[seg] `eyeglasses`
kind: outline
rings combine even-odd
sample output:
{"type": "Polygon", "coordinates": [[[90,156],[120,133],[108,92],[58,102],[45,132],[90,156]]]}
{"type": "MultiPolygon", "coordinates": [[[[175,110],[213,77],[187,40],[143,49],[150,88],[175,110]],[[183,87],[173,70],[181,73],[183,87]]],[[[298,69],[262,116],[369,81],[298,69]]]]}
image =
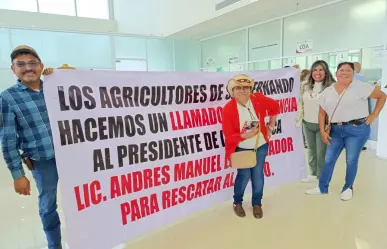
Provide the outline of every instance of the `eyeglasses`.
{"type": "Polygon", "coordinates": [[[29,67],[34,68],[38,67],[40,64],[40,62],[36,61],[32,61],[25,63],[27,62],[17,61],[19,62],[15,62],[14,65],[16,65],[16,67],[20,68],[24,68],[28,65],[29,67]]]}

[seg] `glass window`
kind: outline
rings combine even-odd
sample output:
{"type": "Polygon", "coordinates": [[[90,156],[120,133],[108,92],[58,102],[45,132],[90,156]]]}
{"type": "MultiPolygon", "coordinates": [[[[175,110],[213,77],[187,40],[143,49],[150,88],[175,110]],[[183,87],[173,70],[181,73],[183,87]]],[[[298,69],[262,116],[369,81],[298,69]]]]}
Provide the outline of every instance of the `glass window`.
{"type": "Polygon", "coordinates": [[[16,83],[17,78],[16,77],[10,68],[6,69],[1,69],[0,67],[0,80],[1,78],[0,85],[0,92],[2,92],[16,83]]]}
{"type": "Polygon", "coordinates": [[[329,66],[331,72],[336,72],[336,68],[338,64],[337,60],[338,58],[337,59],[337,54],[335,53],[331,53],[330,55],[329,53],[329,58],[328,62],[329,66]]]}
{"type": "MultiPolygon", "coordinates": [[[[148,71],[174,71],[173,46],[173,41],[169,40],[153,39],[147,39],[147,53],[148,67],[148,71]]],[[[216,72],[216,67],[215,70],[216,72]]]]}
{"type": "Polygon", "coordinates": [[[295,64],[298,64],[301,70],[306,69],[307,67],[307,57],[305,56],[298,56],[300,57],[296,57],[296,61],[295,64]]]}
{"type": "Polygon", "coordinates": [[[133,60],[126,59],[122,60],[116,61],[116,70],[119,71],[147,71],[147,64],[146,60],[133,60]]]}
{"type": "Polygon", "coordinates": [[[130,37],[114,37],[116,58],[123,59],[127,58],[134,59],[132,58],[139,59],[146,59],[146,39],[142,38],[130,37]]]}
{"type": "Polygon", "coordinates": [[[8,9],[13,10],[28,11],[37,12],[37,4],[36,0],[0,0],[0,9],[8,9]]]}
{"type": "Polygon", "coordinates": [[[77,15],[81,17],[95,18],[102,19],[109,19],[109,9],[108,0],[76,0],[77,8],[77,15]]]}
{"type": "Polygon", "coordinates": [[[230,64],[229,69],[230,72],[237,72],[244,71],[245,65],[243,64],[230,64]]]}
{"type": "MultiPolygon", "coordinates": [[[[8,29],[2,28],[0,28],[0,45],[1,43],[0,50],[0,68],[4,68],[9,69],[11,64],[10,55],[10,54],[12,50],[11,45],[9,40],[8,29]]],[[[1,76],[0,78],[1,80],[1,76]]]]}
{"type": "Polygon", "coordinates": [[[199,71],[200,65],[200,43],[195,41],[175,41],[174,44],[175,66],[175,71],[188,72],[195,72],[199,71]]]}
{"type": "Polygon", "coordinates": [[[292,66],[296,64],[296,59],[295,57],[292,57],[288,58],[284,58],[283,61],[282,65],[283,67],[288,66],[292,66]]]}
{"type": "Polygon", "coordinates": [[[246,30],[241,30],[211,39],[203,41],[201,45],[202,45],[201,57],[202,61],[202,67],[213,66],[207,64],[208,60],[212,60],[216,66],[229,65],[231,57],[236,57],[239,59],[235,63],[241,63],[247,61],[246,48],[246,30]]]}
{"type": "Polygon", "coordinates": [[[248,68],[249,66],[249,70],[265,70],[269,69],[269,61],[259,61],[261,62],[257,62],[249,63],[248,68]]]}
{"type": "Polygon", "coordinates": [[[217,72],[230,72],[230,67],[228,66],[221,66],[223,67],[218,67],[217,70],[217,72]]]}
{"type": "Polygon", "coordinates": [[[75,11],[74,0],[54,0],[56,1],[50,0],[38,0],[39,2],[39,11],[42,13],[65,15],[75,16],[75,11]]]}
{"type": "Polygon", "coordinates": [[[63,64],[68,64],[75,67],[82,68],[92,68],[96,69],[101,68],[114,68],[111,54],[110,37],[105,35],[100,35],[80,34],[42,31],[24,30],[17,30],[11,29],[12,47],[24,44],[28,45],[36,49],[46,67],[58,67],[63,64]]]}
{"type": "Polygon", "coordinates": [[[278,69],[282,68],[281,59],[277,59],[275,60],[271,60],[270,63],[270,69],[278,69]]]}

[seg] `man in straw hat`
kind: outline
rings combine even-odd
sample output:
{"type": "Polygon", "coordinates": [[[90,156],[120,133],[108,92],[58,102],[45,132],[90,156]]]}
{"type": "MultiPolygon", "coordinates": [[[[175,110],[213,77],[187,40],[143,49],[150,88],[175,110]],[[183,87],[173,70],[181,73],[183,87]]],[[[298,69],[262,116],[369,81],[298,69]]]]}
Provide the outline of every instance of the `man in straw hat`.
{"type": "MultiPolygon", "coordinates": [[[[41,77],[44,66],[37,52],[33,48],[23,45],[15,48],[10,55],[12,64],[11,68],[18,79],[15,85],[9,88],[0,94],[0,107],[1,111],[0,124],[3,131],[3,135],[1,141],[3,156],[6,163],[14,180],[14,188],[17,193],[21,195],[30,195],[31,191],[30,182],[25,175],[21,162],[22,160],[31,171],[36,183],[39,194],[39,212],[48,243],[48,249],[61,249],[61,238],[60,221],[57,209],[57,196],[58,176],[52,139],[52,134],[44,97],[43,90],[44,85],[41,77]],[[21,150],[23,154],[18,153],[21,150]]],[[[53,69],[46,69],[45,74],[51,74],[53,69]]]]}
{"type": "Polygon", "coordinates": [[[244,193],[247,184],[251,177],[253,194],[252,196],[253,214],[255,218],[259,219],[263,217],[262,205],[262,201],[264,182],[264,166],[265,160],[268,150],[268,143],[275,125],[276,117],[280,111],[278,103],[274,100],[265,96],[261,93],[253,93],[252,90],[254,85],[254,81],[250,79],[248,75],[241,74],[230,79],[227,86],[227,90],[232,98],[225,106],[223,110],[223,130],[225,138],[226,156],[226,163],[230,162],[232,154],[243,151],[256,149],[256,165],[251,168],[240,168],[239,165],[230,165],[238,170],[234,188],[234,211],[238,217],[245,217],[246,215],[242,205],[244,193]],[[265,120],[267,116],[271,118],[267,127],[265,120]]]}

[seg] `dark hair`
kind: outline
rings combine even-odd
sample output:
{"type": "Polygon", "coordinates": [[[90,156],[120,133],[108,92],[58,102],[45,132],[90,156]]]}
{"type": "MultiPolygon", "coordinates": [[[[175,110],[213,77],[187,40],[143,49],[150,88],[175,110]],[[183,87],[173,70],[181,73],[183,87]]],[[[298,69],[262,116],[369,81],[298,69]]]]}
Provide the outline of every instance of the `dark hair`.
{"type": "Polygon", "coordinates": [[[323,60],[317,60],[317,61],[313,63],[311,67],[309,77],[306,86],[307,87],[311,90],[313,90],[315,82],[312,75],[315,68],[319,66],[322,66],[325,72],[325,78],[323,79],[322,86],[322,90],[323,90],[328,87],[333,83],[336,82],[331,72],[330,72],[328,64],[323,60]]]}
{"type": "Polygon", "coordinates": [[[290,66],[286,66],[283,68],[290,68],[290,66]]]}
{"type": "Polygon", "coordinates": [[[342,66],[346,65],[350,66],[353,71],[355,71],[355,67],[354,63],[350,62],[343,62],[339,63],[337,67],[337,71],[339,71],[339,70],[342,66]]]}

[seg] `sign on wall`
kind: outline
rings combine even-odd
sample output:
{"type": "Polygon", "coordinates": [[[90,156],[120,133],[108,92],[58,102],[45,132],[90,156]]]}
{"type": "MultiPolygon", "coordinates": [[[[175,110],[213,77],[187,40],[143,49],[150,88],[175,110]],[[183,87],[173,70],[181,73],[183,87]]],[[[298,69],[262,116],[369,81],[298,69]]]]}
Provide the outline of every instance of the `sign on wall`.
{"type": "Polygon", "coordinates": [[[310,52],[312,52],[313,48],[313,40],[307,40],[305,41],[298,41],[296,45],[297,46],[296,49],[296,54],[300,54],[310,52]]]}
{"type": "Polygon", "coordinates": [[[244,65],[242,64],[231,64],[229,68],[229,71],[232,72],[237,72],[244,71],[244,65]]]}
{"type": "Polygon", "coordinates": [[[323,60],[323,55],[321,54],[317,54],[313,55],[313,61],[315,62],[316,61],[323,60]]]}
{"type": "Polygon", "coordinates": [[[339,64],[339,63],[348,61],[349,55],[348,51],[341,51],[343,52],[338,52],[337,55],[337,64],[339,64]]]}
{"type": "MultiPolygon", "coordinates": [[[[239,73],[163,73],[66,70],[58,70],[46,80],[44,91],[52,130],[57,165],[61,182],[60,186],[66,223],[68,242],[71,249],[108,249],[136,238],[191,214],[208,208],[213,205],[232,199],[236,171],[224,163],[224,150],[225,142],[221,124],[230,120],[222,120],[222,108],[230,99],[225,88],[228,80],[239,73]]],[[[301,130],[295,126],[299,91],[299,71],[280,69],[276,70],[247,72],[250,77],[257,80],[253,89],[277,100],[281,110],[269,146],[269,150],[264,169],[266,180],[265,187],[271,187],[295,181],[305,176],[306,172],[301,130]]]]}
{"type": "Polygon", "coordinates": [[[206,60],[206,64],[209,65],[211,65],[215,63],[215,60],[212,58],[207,58],[206,60]]]}
{"type": "Polygon", "coordinates": [[[234,55],[230,55],[229,58],[229,64],[235,63],[239,61],[239,56],[236,54],[232,54],[234,55]]]}
{"type": "Polygon", "coordinates": [[[296,63],[296,58],[294,57],[290,58],[288,58],[288,64],[287,62],[286,66],[294,66],[296,63]]]}

